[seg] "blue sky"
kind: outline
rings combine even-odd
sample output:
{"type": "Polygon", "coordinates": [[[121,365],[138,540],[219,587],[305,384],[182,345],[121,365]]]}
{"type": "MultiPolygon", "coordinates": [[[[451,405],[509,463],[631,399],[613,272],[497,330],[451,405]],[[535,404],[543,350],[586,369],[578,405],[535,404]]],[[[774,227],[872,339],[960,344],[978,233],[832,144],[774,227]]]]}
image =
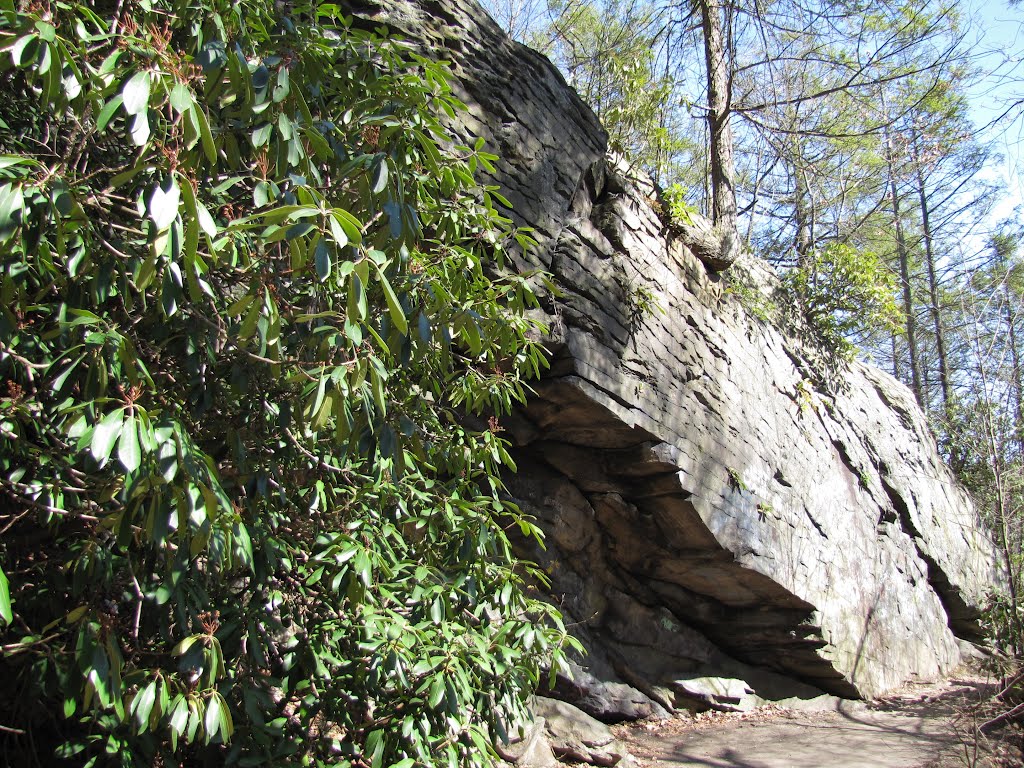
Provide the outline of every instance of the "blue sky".
{"type": "MultiPolygon", "coordinates": [[[[977,127],[985,126],[1005,111],[1007,101],[1024,97],[1024,4],[1018,7],[1010,7],[1006,0],[972,0],[972,11],[978,23],[976,50],[981,68],[996,71],[975,89],[972,100],[972,116],[977,127]]],[[[998,206],[995,216],[997,220],[1009,217],[1024,200],[1024,119],[1019,119],[989,131],[987,137],[993,139],[1004,160],[1001,166],[993,169],[992,175],[1002,178],[1007,188],[1007,196],[998,206]]]]}

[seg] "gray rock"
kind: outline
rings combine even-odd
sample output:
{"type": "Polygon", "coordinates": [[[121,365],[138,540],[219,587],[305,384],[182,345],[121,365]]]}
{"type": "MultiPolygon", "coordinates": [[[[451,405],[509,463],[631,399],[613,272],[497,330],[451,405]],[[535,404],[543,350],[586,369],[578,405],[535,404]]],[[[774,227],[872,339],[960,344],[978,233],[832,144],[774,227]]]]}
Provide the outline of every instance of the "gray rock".
{"type": "Polygon", "coordinates": [[[864,702],[860,702],[829,695],[822,695],[811,698],[788,697],[771,702],[784,709],[801,712],[842,712],[853,715],[866,710],[867,706],[864,702]]]}
{"type": "MultiPolygon", "coordinates": [[[[508,488],[549,534],[546,552],[522,541],[520,549],[550,571],[552,597],[600,664],[600,682],[630,687],[650,701],[673,707],[676,681],[697,676],[745,679],[761,698],[878,695],[910,678],[924,680],[947,674],[962,658],[957,638],[974,638],[984,589],[1002,580],[970,499],[941,461],[924,417],[907,389],[879,370],[854,362],[830,380],[815,354],[771,324],[771,297],[778,283],[766,266],[743,254],[728,271],[728,282],[708,268],[714,253],[693,254],[708,223],[698,221],[692,234],[669,232],[652,203],[656,193],[649,181],[606,152],[606,137],[593,115],[545,58],[509,41],[472,0],[372,0],[353,9],[364,26],[388,25],[421,47],[452,59],[456,93],[469,107],[456,129],[466,138],[481,136],[503,157],[493,179],[513,203],[516,222],[533,227],[541,245],[518,263],[547,270],[561,295],[546,299],[552,366],[528,404],[508,420],[521,473],[508,478],[508,488]]],[[[609,719],[630,717],[632,703],[612,696],[590,708],[609,719]]]]}
{"type": "Polygon", "coordinates": [[[624,745],[617,741],[607,726],[591,717],[581,710],[565,702],[543,697],[535,697],[532,704],[533,711],[539,716],[544,718],[546,731],[554,754],[563,762],[582,762],[598,766],[616,766],[627,753],[624,745]]]}
{"type": "Polygon", "coordinates": [[[669,716],[668,711],[650,697],[634,687],[618,680],[612,668],[597,663],[596,654],[592,654],[585,660],[589,668],[570,662],[571,676],[559,675],[555,688],[549,695],[571,704],[598,720],[607,723],[614,723],[652,718],[663,719],[669,716]],[[592,673],[589,669],[594,669],[602,678],[592,673]]]}
{"type": "Polygon", "coordinates": [[[713,709],[721,711],[742,712],[753,710],[762,700],[753,695],[754,691],[742,680],[727,678],[706,676],[680,679],[673,681],[670,687],[675,692],[677,708],[689,708],[698,711],[713,709]]]}
{"type": "Polygon", "coordinates": [[[966,663],[979,664],[991,659],[991,652],[983,646],[964,639],[958,639],[958,645],[962,658],[966,663]]]}
{"type": "Polygon", "coordinates": [[[510,734],[511,738],[509,744],[495,743],[495,750],[501,759],[518,768],[555,768],[559,765],[552,750],[546,734],[544,717],[537,717],[534,721],[522,724],[517,734],[510,734]]]}

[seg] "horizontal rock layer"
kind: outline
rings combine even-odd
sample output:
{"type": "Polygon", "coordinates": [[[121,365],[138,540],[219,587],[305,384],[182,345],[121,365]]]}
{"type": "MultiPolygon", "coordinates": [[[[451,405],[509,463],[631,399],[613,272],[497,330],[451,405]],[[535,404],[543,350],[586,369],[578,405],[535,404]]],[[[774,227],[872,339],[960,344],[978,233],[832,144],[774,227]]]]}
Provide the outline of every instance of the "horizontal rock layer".
{"type": "Polygon", "coordinates": [[[991,549],[968,498],[941,462],[923,417],[906,388],[874,368],[852,363],[831,392],[824,391],[800,344],[748,312],[739,298],[772,283],[764,267],[746,256],[729,281],[708,268],[678,239],[666,233],[651,186],[606,157],[606,138],[596,119],[543,57],[509,41],[475,4],[461,0],[393,0],[353,9],[369,24],[385,23],[452,64],[458,94],[470,108],[458,129],[468,139],[481,135],[503,157],[497,176],[519,222],[534,227],[541,245],[528,262],[550,272],[562,293],[549,303],[553,363],[527,407],[504,423],[516,446],[520,472],[509,480],[510,490],[547,531],[548,550],[530,552],[552,576],[552,594],[590,650],[575,680],[561,680],[557,694],[603,720],[643,717],[697,701],[737,703],[749,696],[876,695],[905,681],[938,677],[960,661],[956,635],[972,636],[984,587],[996,580],[991,549]],[[712,676],[724,693],[704,693],[712,676]]]}

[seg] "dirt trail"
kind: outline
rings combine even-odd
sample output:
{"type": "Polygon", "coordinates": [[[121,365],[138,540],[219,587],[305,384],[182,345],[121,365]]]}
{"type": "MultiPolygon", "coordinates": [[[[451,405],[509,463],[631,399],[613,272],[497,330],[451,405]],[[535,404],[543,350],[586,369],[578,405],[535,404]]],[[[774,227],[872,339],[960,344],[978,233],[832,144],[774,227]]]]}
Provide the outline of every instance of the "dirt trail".
{"type": "Polygon", "coordinates": [[[1002,761],[990,752],[985,761],[964,750],[962,737],[974,729],[961,714],[992,688],[984,678],[967,675],[939,684],[908,686],[896,695],[870,705],[844,701],[838,711],[804,712],[769,708],[735,715],[717,713],[619,729],[619,736],[629,743],[629,750],[645,768],[930,768],[978,765],[1021,765],[1002,761]]]}

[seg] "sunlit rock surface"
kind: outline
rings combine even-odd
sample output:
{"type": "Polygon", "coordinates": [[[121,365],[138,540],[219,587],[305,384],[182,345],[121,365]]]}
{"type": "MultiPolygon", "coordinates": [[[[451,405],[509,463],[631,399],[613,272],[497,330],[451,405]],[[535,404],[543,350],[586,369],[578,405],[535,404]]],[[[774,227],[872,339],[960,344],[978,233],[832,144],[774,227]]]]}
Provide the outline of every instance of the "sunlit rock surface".
{"type": "MultiPolygon", "coordinates": [[[[984,587],[996,580],[990,543],[979,529],[971,502],[939,459],[922,415],[906,388],[876,369],[854,363],[827,392],[798,342],[750,314],[728,281],[705,266],[682,241],[688,237],[699,253],[700,231],[670,238],[658,214],[654,190],[620,163],[606,160],[606,138],[596,119],[543,57],[510,41],[473,2],[394,2],[351,6],[362,24],[387,24],[434,56],[451,60],[459,97],[470,107],[458,129],[468,140],[481,135],[502,158],[496,180],[513,204],[518,222],[534,227],[541,245],[529,262],[550,272],[563,295],[547,304],[553,363],[527,407],[504,423],[520,469],[508,487],[547,532],[547,549],[528,551],[551,574],[551,594],[590,651],[573,680],[562,679],[555,694],[604,721],[636,719],[677,707],[739,708],[762,698],[877,695],[909,679],[937,678],[960,662],[957,637],[972,637],[984,587]]],[[[774,278],[747,256],[733,277],[756,290],[774,278]]]]}

